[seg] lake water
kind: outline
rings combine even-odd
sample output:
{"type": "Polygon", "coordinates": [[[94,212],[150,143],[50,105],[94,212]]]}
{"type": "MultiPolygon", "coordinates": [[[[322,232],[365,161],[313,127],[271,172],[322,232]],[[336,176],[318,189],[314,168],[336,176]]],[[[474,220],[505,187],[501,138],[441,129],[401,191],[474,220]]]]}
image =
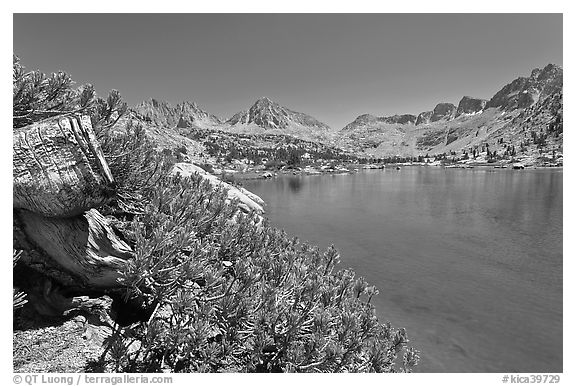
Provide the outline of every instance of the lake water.
{"type": "Polygon", "coordinates": [[[324,247],[334,244],[341,253],[342,266],[352,267],[356,272],[378,287],[380,294],[373,299],[380,319],[407,329],[411,344],[422,351],[419,372],[562,372],[563,335],[562,330],[562,240],[563,170],[526,170],[474,169],[470,170],[418,167],[406,167],[401,169],[370,170],[351,175],[287,176],[269,180],[245,181],[244,186],[267,201],[267,216],[272,224],[305,241],[324,247]]]}

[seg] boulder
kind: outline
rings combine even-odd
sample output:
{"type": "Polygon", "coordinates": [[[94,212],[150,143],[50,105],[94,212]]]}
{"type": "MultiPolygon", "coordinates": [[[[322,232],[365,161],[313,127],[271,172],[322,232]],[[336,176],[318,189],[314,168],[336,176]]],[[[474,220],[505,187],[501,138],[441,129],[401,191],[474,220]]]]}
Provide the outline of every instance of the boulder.
{"type": "Polygon", "coordinates": [[[183,177],[188,177],[194,174],[197,174],[208,181],[209,181],[212,186],[225,189],[227,192],[229,200],[238,199],[238,204],[240,209],[245,212],[249,212],[253,211],[259,214],[264,213],[264,201],[258,196],[241,187],[236,187],[222,181],[215,176],[208,173],[203,169],[196,165],[189,163],[176,163],[171,171],[173,175],[179,174],[183,177]]]}

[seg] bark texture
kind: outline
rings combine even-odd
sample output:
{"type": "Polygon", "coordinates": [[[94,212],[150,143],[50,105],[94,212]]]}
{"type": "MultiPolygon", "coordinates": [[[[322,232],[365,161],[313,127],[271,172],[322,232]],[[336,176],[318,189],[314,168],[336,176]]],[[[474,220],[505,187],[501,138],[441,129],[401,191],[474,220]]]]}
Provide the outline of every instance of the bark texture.
{"type": "Polygon", "coordinates": [[[13,208],[24,209],[48,217],[69,217],[79,215],[88,210],[106,203],[114,193],[114,179],[106,162],[91,125],[90,118],[72,115],[55,117],[14,130],[13,137],[13,208]]]}
{"type": "Polygon", "coordinates": [[[117,236],[106,219],[97,210],[93,209],[88,211],[83,215],[72,218],[48,218],[25,210],[20,213],[22,228],[28,240],[43,251],[57,264],[88,288],[112,288],[120,286],[117,280],[120,276],[118,271],[124,267],[127,259],[133,256],[131,248],[117,236]]]}
{"type": "Polygon", "coordinates": [[[119,272],[133,255],[130,247],[114,231],[108,220],[95,209],[107,202],[114,195],[114,180],[92,128],[89,116],[62,115],[14,130],[13,141],[14,247],[25,251],[22,262],[69,288],[84,289],[108,289],[118,287],[119,272]]]}

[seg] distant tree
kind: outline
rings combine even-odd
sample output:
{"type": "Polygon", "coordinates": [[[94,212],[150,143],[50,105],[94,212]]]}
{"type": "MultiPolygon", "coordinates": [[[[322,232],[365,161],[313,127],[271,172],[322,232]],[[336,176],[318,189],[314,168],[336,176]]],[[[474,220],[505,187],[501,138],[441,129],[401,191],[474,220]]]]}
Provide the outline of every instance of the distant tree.
{"type": "Polygon", "coordinates": [[[291,150],[289,153],[287,163],[290,166],[296,166],[300,165],[301,161],[301,158],[297,150],[291,150]]]}

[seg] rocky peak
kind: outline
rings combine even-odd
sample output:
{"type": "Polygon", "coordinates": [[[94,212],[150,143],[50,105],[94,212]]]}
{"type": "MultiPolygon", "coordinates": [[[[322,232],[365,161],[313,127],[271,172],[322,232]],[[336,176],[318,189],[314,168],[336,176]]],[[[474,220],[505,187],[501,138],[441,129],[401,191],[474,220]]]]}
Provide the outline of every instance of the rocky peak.
{"type": "Polygon", "coordinates": [[[154,108],[159,108],[164,107],[168,105],[167,102],[158,100],[153,98],[149,99],[151,100],[144,101],[140,104],[143,105],[150,105],[154,108]]]}
{"type": "Polygon", "coordinates": [[[404,114],[400,115],[396,115],[385,117],[379,118],[381,121],[392,124],[406,124],[415,123],[417,119],[418,118],[414,115],[410,114],[404,114]]]}
{"type": "Polygon", "coordinates": [[[199,107],[195,102],[185,101],[175,107],[177,112],[180,116],[177,126],[182,128],[183,127],[189,127],[202,121],[207,123],[218,124],[222,123],[221,119],[214,115],[207,112],[199,107]]]}
{"type": "Polygon", "coordinates": [[[186,101],[183,102],[177,105],[180,109],[184,111],[189,111],[202,112],[204,111],[200,108],[199,107],[196,102],[186,101]]]}
{"type": "Polygon", "coordinates": [[[263,128],[270,129],[285,129],[288,125],[288,119],[287,121],[288,112],[282,106],[266,97],[262,97],[255,102],[245,114],[241,114],[242,123],[253,123],[263,128]]]}
{"type": "Polygon", "coordinates": [[[553,94],[557,93],[563,89],[563,70],[560,66],[552,64],[548,64],[540,73],[537,79],[541,87],[541,98],[553,94]]]}
{"type": "Polygon", "coordinates": [[[367,121],[376,120],[377,118],[376,116],[369,114],[363,114],[359,116],[358,116],[355,121],[367,121]]]}
{"type": "Polygon", "coordinates": [[[363,114],[359,116],[351,123],[354,124],[364,124],[377,121],[378,118],[376,116],[369,114],[363,114]]]}
{"type": "Polygon", "coordinates": [[[190,127],[199,123],[220,124],[221,120],[217,117],[201,109],[195,102],[185,101],[174,106],[165,101],[154,99],[150,99],[140,103],[136,107],[132,108],[132,112],[139,118],[158,126],[177,127],[190,127]]]}
{"type": "Polygon", "coordinates": [[[539,81],[545,81],[549,79],[553,79],[562,76],[562,71],[563,73],[562,67],[554,64],[549,64],[542,69],[536,68],[532,70],[530,78],[539,81]]]}
{"type": "Polygon", "coordinates": [[[416,125],[426,124],[444,119],[446,120],[453,119],[456,115],[456,111],[457,109],[455,105],[451,103],[444,102],[436,105],[433,111],[427,111],[420,113],[416,119],[416,125]]]}
{"type": "Polygon", "coordinates": [[[168,102],[152,98],[142,102],[131,109],[136,117],[159,126],[167,126],[174,127],[178,119],[174,117],[174,107],[169,104],[168,102]]]}
{"type": "Polygon", "coordinates": [[[419,114],[416,121],[416,125],[426,124],[430,123],[430,120],[433,114],[433,111],[426,111],[419,114]]]}
{"type": "Polygon", "coordinates": [[[540,99],[557,92],[561,91],[563,86],[563,72],[562,67],[553,64],[549,64],[542,69],[536,68],[531,71],[530,77],[520,77],[506,85],[493,96],[486,104],[486,108],[493,107],[502,108],[506,110],[510,110],[529,107],[540,99]]]}
{"type": "Polygon", "coordinates": [[[463,114],[472,114],[480,112],[485,108],[487,101],[483,99],[470,97],[465,95],[459,102],[456,114],[457,117],[463,114]]]}
{"type": "Polygon", "coordinates": [[[537,79],[542,72],[542,70],[538,68],[536,68],[531,71],[531,73],[530,78],[535,79],[537,79]]]}
{"type": "Polygon", "coordinates": [[[352,122],[346,126],[343,130],[349,130],[354,129],[359,126],[363,126],[369,124],[379,124],[377,123],[396,124],[402,125],[409,124],[414,124],[417,118],[415,115],[409,114],[396,115],[383,117],[379,117],[369,114],[364,114],[359,116],[352,122]]]}
{"type": "Polygon", "coordinates": [[[261,97],[253,104],[249,110],[256,113],[257,112],[270,112],[279,111],[283,109],[283,107],[282,106],[266,97],[261,97]]]}
{"type": "Polygon", "coordinates": [[[450,103],[439,103],[434,108],[432,117],[429,119],[433,122],[443,119],[450,119],[454,117],[457,108],[454,104],[450,103]]]}
{"type": "Polygon", "coordinates": [[[231,125],[242,125],[253,124],[265,129],[285,129],[290,126],[296,124],[303,126],[328,130],[328,126],[308,115],[290,110],[273,101],[266,97],[262,97],[255,102],[247,111],[243,111],[236,114],[226,122],[231,125]]]}
{"type": "Polygon", "coordinates": [[[264,96],[260,98],[254,103],[254,106],[266,107],[272,105],[278,105],[277,103],[272,101],[272,100],[265,96],[264,96]]]}

